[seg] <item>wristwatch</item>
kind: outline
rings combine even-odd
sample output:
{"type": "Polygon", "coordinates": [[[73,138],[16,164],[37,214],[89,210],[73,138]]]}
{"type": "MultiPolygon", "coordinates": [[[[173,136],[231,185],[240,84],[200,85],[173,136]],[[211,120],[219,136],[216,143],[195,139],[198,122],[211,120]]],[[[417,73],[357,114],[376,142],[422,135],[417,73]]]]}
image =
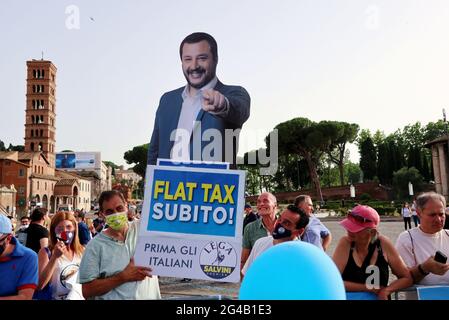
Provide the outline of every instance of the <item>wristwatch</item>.
{"type": "Polygon", "coordinates": [[[430,272],[425,272],[422,267],[420,263],[418,266],[418,268],[419,272],[423,275],[425,276],[429,275],[430,272]]]}

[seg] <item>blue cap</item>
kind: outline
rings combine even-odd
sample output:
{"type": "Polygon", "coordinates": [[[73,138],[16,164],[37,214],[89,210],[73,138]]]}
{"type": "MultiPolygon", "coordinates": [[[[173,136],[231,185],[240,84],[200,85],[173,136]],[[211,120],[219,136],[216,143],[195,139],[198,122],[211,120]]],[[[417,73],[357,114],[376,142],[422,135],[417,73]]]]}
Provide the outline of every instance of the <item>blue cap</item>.
{"type": "Polygon", "coordinates": [[[12,225],[10,219],[3,214],[0,213],[0,234],[11,234],[12,232],[12,225]]]}

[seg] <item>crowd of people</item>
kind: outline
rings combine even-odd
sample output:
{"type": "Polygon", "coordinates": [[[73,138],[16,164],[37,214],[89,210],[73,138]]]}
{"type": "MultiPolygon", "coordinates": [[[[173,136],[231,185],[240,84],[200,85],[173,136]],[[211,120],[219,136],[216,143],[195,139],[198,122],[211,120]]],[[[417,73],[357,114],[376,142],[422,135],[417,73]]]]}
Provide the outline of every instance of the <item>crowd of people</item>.
{"type": "Polygon", "coordinates": [[[151,268],[135,267],[132,258],[136,245],[139,220],[134,207],[128,205],[119,191],[105,191],[99,198],[100,209],[95,219],[86,217],[86,212],[80,210],[73,212],[58,212],[51,216],[45,208],[35,208],[29,217],[25,216],[20,219],[20,226],[14,226],[13,220],[0,213],[0,272],[2,279],[0,286],[0,300],[21,300],[32,299],[36,300],[95,299],[158,299],[160,295],[157,277],[151,275],[151,268]]]}
{"type": "MultiPolygon", "coordinates": [[[[347,233],[337,244],[332,258],[341,274],[347,292],[366,292],[375,294],[378,299],[391,299],[391,294],[415,285],[449,285],[449,264],[436,258],[436,253],[440,251],[446,257],[449,253],[449,233],[446,212],[446,202],[444,197],[434,192],[427,192],[418,196],[411,206],[405,202],[401,211],[406,231],[400,234],[395,244],[387,237],[379,232],[380,217],[376,210],[368,206],[356,205],[340,223],[347,233]],[[410,227],[412,216],[415,227],[410,227]],[[390,270],[396,277],[390,278],[390,270]]],[[[309,196],[301,195],[296,198],[294,205],[289,205],[276,219],[277,203],[275,196],[270,193],[262,193],[257,200],[257,220],[247,224],[244,229],[241,263],[241,277],[243,277],[257,256],[274,245],[287,241],[306,241],[325,251],[332,240],[331,233],[313,213],[313,202],[309,196]]]]}
{"type": "MultiPolygon", "coordinates": [[[[99,199],[100,210],[95,220],[86,217],[86,213],[82,211],[70,212],[58,212],[51,217],[43,207],[33,210],[30,217],[21,217],[19,226],[14,227],[10,219],[0,213],[0,270],[2,277],[0,288],[0,299],[34,299],[38,300],[85,299],[161,299],[158,276],[152,275],[152,268],[136,266],[133,259],[137,241],[140,219],[136,218],[135,210],[129,208],[121,193],[113,190],[103,192],[99,199]]],[[[347,292],[367,292],[375,294],[378,299],[390,299],[393,293],[416,284],[423,285],[449,285],[449,264],[436,258],[437,252],[443,256],[449,255],[449,230],[444,229],[446,218],[446,202],[444,197],[434,192],[427,192],[417,197],[413,205],[419,218],[419,224],[413,228],[406,230],[399,235],[395,244],[387,237],[379,232],[380,216],[372,207],[357,204],[340,223],[347,233],[338,241],[332,257],[342,277],[347,292]],[[395,278],[390,277],[390,272],[394,274],[395,278]]],[[[243,232],[241,271],[241,279],[261,253],[278,244],[288,241],[307,241],[325,253],[333,238],[329,230],[314,214],[312,199],[306,195],[300,195],[278,215],[277,197],[265,191],[257,199],[257,212],[253,212],[250,204],[245,207],[245,225],[243,232]]]]}
{"type": "MultiPolygon", "coordinates": [[[[161,299],[159,283],[151,268],[134,265],[133,257],[136,247],[140,221],[135,214],[135,207],[129,206],[120,191],[104,191],[99,198],[99,212],[94,220],[83,211],[55,213],[50,219],[47,209],[35,208],[29,216],[21,217],[19,227],[16,220],[0,215],[0,299],[161,299]]],[[[406,230],[400,234],[395,244],[379,231],[380,218],[376,210],[368,206],[358,205],[351,209],[341,224],[348,234],[339,240],[333,255],[333,260],[341,274],[347,292],[367,292],[375,294],[380,299],[389,299],[392,293],[415,284],[432,285],[449,283],[449,266],[444,259],[449,253],[449,221],[446,217],[446,201],[441,195],[431,192],[419,195],[412,204],[404,203],[401,212],[406,230]],[[395,281],[390,279],[390,270],[396,277],[395,281]],[[412,218],[415,226],[410,226],[412,218]]],[[[225,132],[231,130],[239,131],[250,115],[250,96],[243,87],[225,85],[217,78],[218,49],[216,40],[209,34],[199,32],[188,35],[181,43],[179,51],[183,73],[187,82],[185,86],[166,93],[161,97],[148,150],[148,164],[156,164],[158,158],[182,160],[211,160],[202,158],[209,146],[205,141],[199,142],[199,148],[192,148],[181,139],[186,134],[194,139],[203,136],[201,132],[213,129],[219,133],[221,138],[226,137],[225,132]],[[171,136],[177,137],[175,144],[171,136]]],[[[311,244],[326,254],[333,239],[330,231],[314,213],[312,197],[300,195],[278,215],[277,199],[272,193],[265,192],[258,196],[255,213],[249,204],[245,206],[240,270],[242,279],[258,256],[270,248],[286,241],[303,241],[311,244]]],[[[226,159],[224,151],[218,158],[230,163],[234,169],[236,152],[232,152],[232,159],[226,159]]],[[[237,150],[233,139],[230,145],[222,144],[223,149],[237,150]]]]}

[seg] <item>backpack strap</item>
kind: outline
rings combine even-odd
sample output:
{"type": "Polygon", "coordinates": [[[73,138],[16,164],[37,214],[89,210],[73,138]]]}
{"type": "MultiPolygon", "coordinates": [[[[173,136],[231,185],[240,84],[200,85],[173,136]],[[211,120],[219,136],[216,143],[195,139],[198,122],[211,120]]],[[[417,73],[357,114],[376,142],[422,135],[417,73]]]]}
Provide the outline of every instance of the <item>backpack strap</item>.
{"type": "MultiPolygon", "coordinates": [[[[415,266],[417,264],[416,253],[415,255],[414,247],[414,243],[413,238],[410,231],[411,230],[407,230],[408,233],[410,237],[411,241],[412,248],[411,249],[415,262],[415,266]]],[[[449,237],[449,234],[448,235],[449,237]]]]}

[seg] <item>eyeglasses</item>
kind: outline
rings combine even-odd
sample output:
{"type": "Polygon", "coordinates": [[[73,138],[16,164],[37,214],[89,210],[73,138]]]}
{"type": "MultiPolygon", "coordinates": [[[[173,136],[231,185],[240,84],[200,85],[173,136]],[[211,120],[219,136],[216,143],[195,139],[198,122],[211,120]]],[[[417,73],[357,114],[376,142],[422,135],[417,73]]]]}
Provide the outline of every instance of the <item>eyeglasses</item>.
{"type": "Polygon", "coordinates": [[[362,223],[373,222],[373,221],[369,219],[356,214],[351,212],[348,213],[348,218],[351,218],[360,223],[362,223]]]}

